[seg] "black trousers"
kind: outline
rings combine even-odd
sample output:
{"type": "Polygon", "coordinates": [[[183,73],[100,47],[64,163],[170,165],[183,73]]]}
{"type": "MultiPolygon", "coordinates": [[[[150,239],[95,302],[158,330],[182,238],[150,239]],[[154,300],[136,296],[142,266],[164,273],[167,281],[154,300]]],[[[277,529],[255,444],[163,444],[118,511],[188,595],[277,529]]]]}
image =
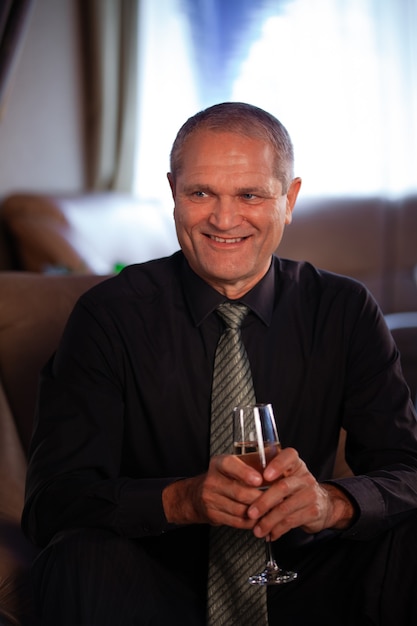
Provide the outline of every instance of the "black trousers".
{"type": "MultiPolygon", "coordinates": [[[[41,626],[179,626],[203,626],[205,622],[205,603],[204,590],[195,588],[188,580],[152,559],[139,541],[132,541],[101,530],[80,530],[60,534],[40,555],[33,566],[34,586],[41,626]]],[[[268,589],[269,623],[274,626],[417,626],[417,515],[378,537],[364,542],[339,539],[332,539],[277,558],[281,564],[298,571],[298,581],[268,589]]]]}
{"type": "Polygon", "coordinates": [[[271,625],[282,626],[417,626],[417,514],[394,528],[371,540],[365,541],[334,539],[300,550],[297,554],[285,555],[277,560],[281,565],[297,571],[299,575],[295,582],[269,589],[269,621],[271,625]]]}

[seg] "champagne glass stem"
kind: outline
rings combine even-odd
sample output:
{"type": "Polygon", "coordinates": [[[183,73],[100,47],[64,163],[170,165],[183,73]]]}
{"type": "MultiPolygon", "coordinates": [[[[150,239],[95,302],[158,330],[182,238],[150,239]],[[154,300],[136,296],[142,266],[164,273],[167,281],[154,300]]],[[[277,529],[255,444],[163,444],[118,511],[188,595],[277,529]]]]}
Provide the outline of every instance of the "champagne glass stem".
{"type": "Polygon", "coordinates": [[[278,567],[272,552],[272,543],[269,536],[265,538],[266,550],[266,555],[267,567],[273,568],[274,569],[278,569],[278,567]]]}

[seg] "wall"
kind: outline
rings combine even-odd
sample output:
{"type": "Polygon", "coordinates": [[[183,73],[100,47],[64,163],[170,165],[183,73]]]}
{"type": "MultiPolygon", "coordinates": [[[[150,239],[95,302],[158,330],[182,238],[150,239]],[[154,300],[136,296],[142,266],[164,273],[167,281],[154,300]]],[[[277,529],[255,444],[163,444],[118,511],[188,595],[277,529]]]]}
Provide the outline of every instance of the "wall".
{"type": "Polygon", "coordinates": [[[24,42],[0,112],[0,198],[16,190],[69,192],[82,190],[84,183],[83,143],[80,49],[77,8],[77,0],[35,0],[24,42]]]}

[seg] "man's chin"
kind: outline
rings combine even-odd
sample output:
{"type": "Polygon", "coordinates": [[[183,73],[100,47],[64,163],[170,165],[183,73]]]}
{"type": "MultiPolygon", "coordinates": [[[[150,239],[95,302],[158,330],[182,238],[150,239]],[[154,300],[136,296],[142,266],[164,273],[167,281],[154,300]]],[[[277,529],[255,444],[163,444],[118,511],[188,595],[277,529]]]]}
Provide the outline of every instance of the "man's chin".
{"type": "Polygon", "coordinates": [[[244,272],[242,266],[235,270],[230,269],[226,271],[223,267],[221,271],[215,272],[212,267],[206,268],[203,274],[199,274],[202,279],[215,289],[230,299],[235,299],[242,296],[254,286],[258,280],[258,277],[254,276],[251,272],[244,272]]]}
{"type": "Polygon", "coordinates": [[[203,278],[208,282],[215,281],[221,283],[232,285],[244,280],[247,274],[244,267],[240,266],[231,268],[232,267],[225,268],[223,264],[217,268],[212,265],[207,265],[204,269],[204,274],[203,278]]]}

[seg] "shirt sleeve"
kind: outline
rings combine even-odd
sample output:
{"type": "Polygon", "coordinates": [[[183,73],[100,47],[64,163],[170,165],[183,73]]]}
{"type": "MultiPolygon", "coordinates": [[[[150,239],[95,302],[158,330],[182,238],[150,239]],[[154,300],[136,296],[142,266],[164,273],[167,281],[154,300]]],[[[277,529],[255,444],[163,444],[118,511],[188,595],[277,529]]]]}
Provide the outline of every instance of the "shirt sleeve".
{"type": "Polygon", "coordinates": [[[74,309],[57,352],[42,371],[36,416],[27,475],[26,498],[22,521],[23,530],[35,544],[44,545],[60,530],[79,527],[101,527],[129,537],[140,537],[158,535],[170,529],[163,511],[162,494],[164,487],[179,477],[150,476],[125,470],[128,459],[123,458],[126,438],[126,353],[117,332],[117,324],[109,322],[107,311],[95,304],[93,299],[83,297],[74,309]]]}
{"type": "Polygon", "coordinates": [[[360,300],[361,306],[347,323],[349,328],[346,367],[346,376],[343,425],[347,431],[346,448],[346,458],[355,476],[332,481],[348,494],[355,504],[358,514],[355,522],[343,535],[353,539],[364,540],[372,537],[396,524],[417,508],[417,420],[408,389],[402,375],[399,353],[380,310],[370,294],[363,290],[360,300]]]}

